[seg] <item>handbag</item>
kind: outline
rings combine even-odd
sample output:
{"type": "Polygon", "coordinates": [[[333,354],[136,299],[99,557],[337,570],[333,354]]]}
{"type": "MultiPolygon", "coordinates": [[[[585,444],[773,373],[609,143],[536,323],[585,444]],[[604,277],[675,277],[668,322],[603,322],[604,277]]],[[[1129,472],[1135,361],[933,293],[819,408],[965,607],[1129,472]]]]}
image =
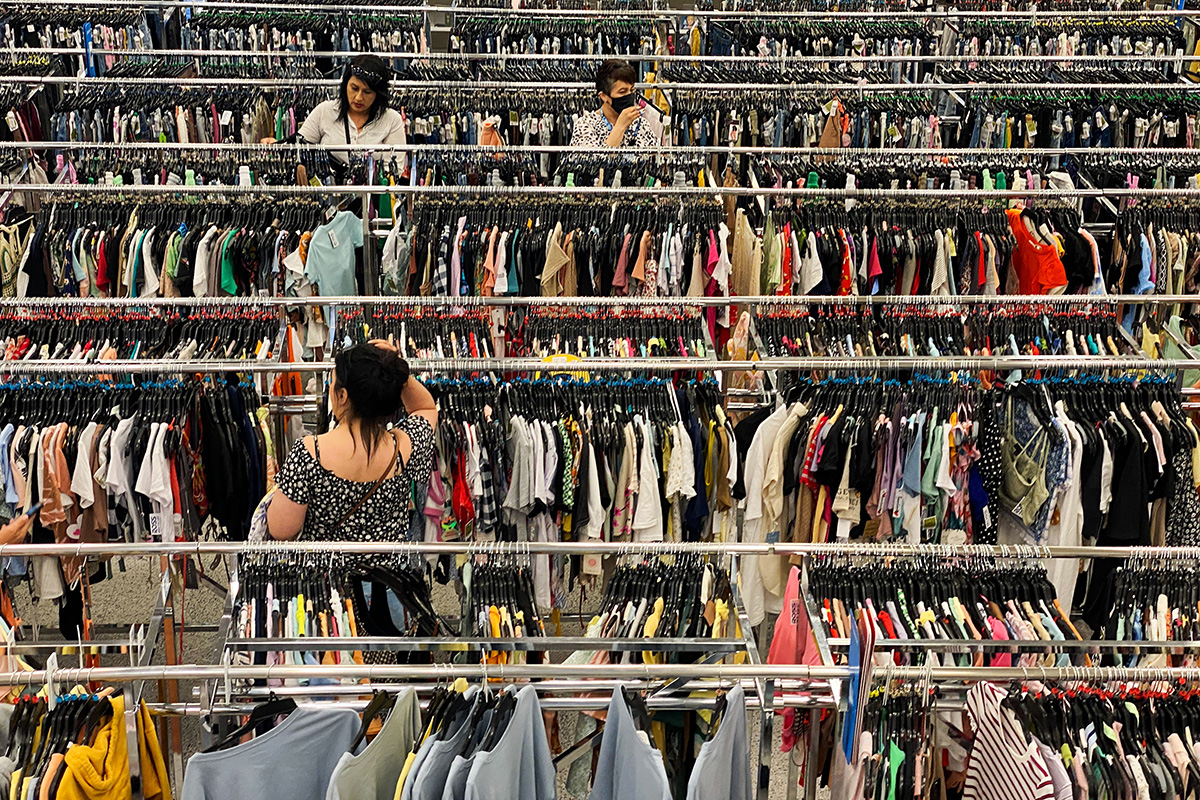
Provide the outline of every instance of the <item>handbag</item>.
{"type": "MultiPolygon", "coordinates": [[[[347,163],[343,163],[331,153],[329,160],[330,167],[338,185],[366,185],[366,161],[358,152],[344,151],[347,158],[347,163]]],[[[343,125],[347,146],[351,141],[348,117],[343,117],[343,125]]]]}

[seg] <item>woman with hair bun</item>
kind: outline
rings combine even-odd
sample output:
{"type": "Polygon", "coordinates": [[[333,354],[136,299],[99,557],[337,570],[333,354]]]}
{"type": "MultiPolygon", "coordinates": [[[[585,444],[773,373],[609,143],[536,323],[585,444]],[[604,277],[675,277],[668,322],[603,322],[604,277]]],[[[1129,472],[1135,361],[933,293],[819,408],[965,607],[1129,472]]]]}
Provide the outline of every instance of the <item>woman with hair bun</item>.
{"type": "Polygon", "coordinates": [[[408,366],[390,343],[377,340],[342,351],[336,358],[329,398],[337,425],[326,434],[307,437],[292,450],[276,478],[277,489],[267,511],[267,528],[272,539],[286,540],[301,536],[304,540],[363,541],[401,541],[408,529],[413,483],[426,481],[430,474],[438,413],[432,395],[419,381],[410,376],[408,366]],[[403,407],[406,417],[389,429],[403,407]]]}

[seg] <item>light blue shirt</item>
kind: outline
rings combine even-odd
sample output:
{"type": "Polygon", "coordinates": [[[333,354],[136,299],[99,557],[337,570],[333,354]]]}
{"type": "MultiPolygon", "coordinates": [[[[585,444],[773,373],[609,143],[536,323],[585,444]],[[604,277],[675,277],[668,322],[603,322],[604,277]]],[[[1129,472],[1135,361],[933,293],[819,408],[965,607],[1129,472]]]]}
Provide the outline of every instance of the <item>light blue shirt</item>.
{"type": "Polygon", "coordinates": [[[363,245],[363,224],[361,219],[351,212],[341,211],[328,223],[318,227],[311,238],[305,265],[305,275],[310,282],[317,284],[322,296],[354,296],[358,294],[355,278],[355,250],[363,245]]]}

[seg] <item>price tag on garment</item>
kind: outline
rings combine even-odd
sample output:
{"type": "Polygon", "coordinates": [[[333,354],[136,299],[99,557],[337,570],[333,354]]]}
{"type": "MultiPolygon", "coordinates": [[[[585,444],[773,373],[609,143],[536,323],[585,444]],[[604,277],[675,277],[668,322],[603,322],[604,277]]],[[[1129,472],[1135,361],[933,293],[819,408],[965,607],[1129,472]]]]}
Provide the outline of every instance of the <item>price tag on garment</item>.
{"type": "Polygon", "coordinates": [[[325,210],[325,218],[327,222],[332,220],[336,214],[337,210],[335,205],[329,205],[325,210]]]}
{"type": "Polygon", "coordinates": [[[951,529],[943,532],[941,543],[952,546],[967,545],[967,535],[965,531],[960,529],[951,529]]]}
{"type": "Polygon", "coordinates": [[[902,135],[898,128],[895,124],[893,124],[888,126],[887,132],[891,140],[895,142],[902,140],[902,135]]]}
{"type": "Polygon", "coordinates": [[[922,519],[922,529],[927,530],[931,530],[936,528],[937,524],[937,518],[934,516],[929,516],[922,519]]]}
{"type": "Polygon", "coordinates": [[[592,553],[583,555],[582,574],[591,575],[601,575],[603,571],[602,564],[602,558],[599,554],[592,553]]]}
{"type": "Polygon", "coordinates": [[[515,128],[519,126],[520,122],[520,117],[518,112],[514,110],[515,111],[510,111],[510,125],[515,128]]]}
{"type": "Polygon", "coordinates": [[[232,120],[233,112],[230,110],[226,110],[220,114],[220,122],[221,126],[225,126],[229,125],[232,120]]]}
{"type": "Polygon", "coordinates": [[[14,112],[10,110],[6,116],[6,121],[11,131],[17,131],[19,127],[17,118],[14,112]]]}
{"type": "Polygon", "coordinates": [[[1103,114],[1100,112],[1096,112],[1095,116],[1096,122],[1097,127],[1102,131],[1107,129],[1109,125],[1103,114]]]}
{"type": "Polygon", "coordinates": [[[334,230],[331,229],[327,232],[332,245],[336,249],[339,245],[339,240],[334,230]]]}

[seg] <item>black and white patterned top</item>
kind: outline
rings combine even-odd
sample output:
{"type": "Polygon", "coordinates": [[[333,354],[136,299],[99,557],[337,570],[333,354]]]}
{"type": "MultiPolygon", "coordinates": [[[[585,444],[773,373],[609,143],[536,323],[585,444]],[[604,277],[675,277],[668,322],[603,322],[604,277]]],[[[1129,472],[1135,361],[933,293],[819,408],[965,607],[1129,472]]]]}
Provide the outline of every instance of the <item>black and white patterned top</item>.
{"type": "MultiPolygon", "coordinates": [[[[575,120],[571,142],[571,147],[603,147],[613,129],[612,125],[605,116],[602,109],[579,115],[575,120]]],[[[625,130],[622,146],[655,147],[660,144],[651,125],[643,118],[625,130]]]]}
{"type": "MultiPolygon", "coordinates": [[[[434,432],[428,420],[419,416],[408,416],[395,427],[409,435],[412,444],[410,457],[405,464],[398,458],[394,474],[380,485],[379,489],[335,531],[334,526],[370,491],[375,481],[355,481],[338,477],[320,464],[319,443],[314,439],[315,457],[301,441],[293,447],[276,478],[277,488],[293,502],[307,506],[304,524],[297,539],[335,541],[402,541],[409,527],[414,483],[423,484],[429,480],[434,449],[434,432]]],[[[390,446],[385,438],[382,447],[390,446]]]]}

